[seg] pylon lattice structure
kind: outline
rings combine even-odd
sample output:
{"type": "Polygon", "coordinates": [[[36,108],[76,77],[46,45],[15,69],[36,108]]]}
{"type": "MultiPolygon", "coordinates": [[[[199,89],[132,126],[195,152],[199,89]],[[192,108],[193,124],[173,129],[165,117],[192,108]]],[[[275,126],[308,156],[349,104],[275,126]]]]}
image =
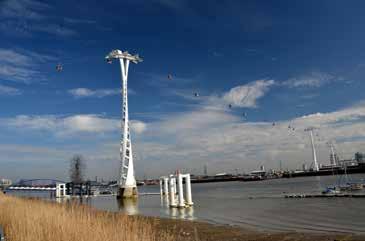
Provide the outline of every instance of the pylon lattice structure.
{"type": "Polygon", "coordinates": [[[313,159],[314,169],[315,171],[319,171],[319,166],[318,164],[316,151],[315,146],[313,134],[313,130],[317,129],[314,127],[309,127],[304,130],[310,133],[310,135],[312,150],[313,159]]]}
{"type": "Polygon", "coordinates": [[[112,50],[106,57],[107,62],[111,63],[112,59],[118,59],[120,63],[121,70],[122,84],[122,110],[121,133],[120,156],[121,160],[119,174],[119,178],[118,182],[119,186],[118,197],[121,198],[137,197],[137,188],[136,181],[134,173],[134,168],[132,147],[130,131],[128,111],[128,90],[127,86],[128,82],[128,75],[129,63],[131,62],[136,64],[143,60],[137,55],[130,55],[127,51],[123,52],[120,50],[112,50]]]}

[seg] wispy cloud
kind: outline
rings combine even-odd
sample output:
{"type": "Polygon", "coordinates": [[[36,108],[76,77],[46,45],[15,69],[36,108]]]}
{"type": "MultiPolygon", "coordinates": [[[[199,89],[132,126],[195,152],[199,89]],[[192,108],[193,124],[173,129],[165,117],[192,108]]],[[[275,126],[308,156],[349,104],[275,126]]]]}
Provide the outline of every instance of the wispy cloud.
{"type": "MultiPolygon", "coordinates": [[[[318,151],[318,156],[320,163],[327,163],[329,154],[326,142],[330,140],[336,140],[338,153],[342,158],[351,158],[354,152],[361,151],[365,142],[365,125],[362,121],[365,117],[365,104],[360,104],[333,112],[313,114],[277,122],[275,126],[268,122],[247,122],[227,111],[209,109],[203,107],[182,113],[170,115],[166,118],[147,124],[141,121],[131,121],[131,127],[134,134],[133,145],[139,157],[137,173],[143,172],[144,166],[148,166],[148,174],[157,176],[178,168],[202,169],[204,163],[209,163],[211,173],[224,171],[229,172],[236,168],[244,168],[248,171],[254,169],[263,164],[270,168],[278,168],[278,160],[282,160],[285,167],[292,168],[300,167],[304,162],[310,165],[311,157],[309,135],[303,131],[307,126],[314,126],[319,128],[316,132],[321,140],[315,139],[318,151]],[[295,127],[296,131],[288,130],[288,125],[295,127]]],[[[117,167],[118,163],[111,160],[118,160],[118,140],[115,136],[119,133],[120,119],[96,115],[46,116],[28,116],[24,115],[12,118],[0,119],[1,130],[14,131],[21,130],[23,136],[28,132],[42,132],[48,132],[58,138],[80,138],[85,135],[93,135],[93,140],[99,144],[109,139],[110,146],[100,148],[87,146],[77,150],[82,153],[97,154],[96,160],[107,160],[117,167]]],[[[100,166],[95,163],[91,166],[100,172],[104,172],[107,170],[100,170],[100,166]]]]}
{"type": "MultiPolygon", "coordinates": [[[[120,89],[97,89],[93,90],[86,88],[75,88],[77,89],[72,89],[67,92],[76,98],[81,98],[92,97],[101,98],[109,96],[118,95],[122,92],[121,91],[120,89]]],[[[135,94],[133,90],[129,90],[127,91],[131,94],[135,94]]]]}
{"type": "Polygon", "coordinates": [[[5,0],[0,3],[0,17],[9,18],[35,19],[37,20],[45,18],[43,17],[45,16],[41,14],[40,11],[45,10],[49,8],[49,5],[45,3],[39,1],[33,0],[5,0]]]}
{"type": "Polygon", "coordinates": [[[73,29],[63,25],[52,23],[39,22],[35,22],[28,20],[8,20],[0,22],[0,29],[4,35],[5,34],[14,36],[27,37],[31,37],[34,33],[41,32],[59,36],[64,37],[68,37],[77,35],[79,33],[73,29]]]}
{"type": "Polygon", "coordinates": [[[47,11],[53,7],[48,4],[35,0],[6,0],[0,3],[0,17],[1,21],[0,26],[0,30],[2,30],[4,34],[12,35],[27,36],[32,36],[33,33],[38,32],[48,33],[54,35],[66,37],[76,35],[77,33],[76,31],[66,26],[54,23],[52,23],[52,18],[48,15],[47,11]]]}
{"type": "Polygon", "coordinates": [[[290,88],[314,87],[320,87],[331,82],[338,80],[339,79],[330,74],[322,72],[312,72],[312,73],[305,75],[289,79],[283,82],[282,81],[282,85],[287,86],[290,88]]]}
{"type": "Polygon", "coordinates": [[[321,94],[317,93],[311,93],[313,94],[309,94],[303,95],[300,97],[303,99],[313,99],[319,96],[321,94]]]}
{"type": "Polygon", "coordinates": [[[176,0],[170,1],[172,0],[155,0],[156,3],[160,4],[160,5],[172,10],[175,11],[179,12],[184,11],[191,11],[191,9],[185,1],[176,0]]]}
{"type": "Polygon", "coordinates": [[[165,74],[145,73],[139,73],[143,78],[149,80],[145,82],[152,86],[156,87],[163,88],[163,90],[174,87],[179,86],[185,86],[192,83],[196,81],[197,77],[184,77],[177,75],[172,72],[168,72],[165,74]]]}
{"type": "MultiPolygon", "coordinates": [[[[278,160],[283,160],[286,166],[293,168],[300,167],[302,163],[311,164],[311,155],[309,138],[304,129],[309,126],[314,126],[319,128],[316,132],[321,140],[315,140],[317,145],[319,158],[321,163],[327,163],[329,154],[326,142],[330,140],[337,140],[338,154],[343,158],[350,158],[355,151],[361,150],[365,136],[365,123],[357,120],[365,118],[365,105],[354,106],[330,113],[320,113],[277,122],[273,127],[271,122],[245,122],[228,112],[218,111],[202,108],[172,116],[168,119],[149,124],[149,127],[143,135],[144,139],[139,139],[137,143],[146,162],[153,160],[168,170],[174,168],[200,168],[208,161],[213,171],[228,171],[235,168],[244,167],[251,170],[264,163],[269,168],[276,168],[278,160]],[[295,127],[294,131],[288,129],[288,125],[295,127]],[[342,142],[343,138],[350,141],[342,142]]],[[[163,174],[156,169],[156,173],[163,174]]]]}
{"type": "Polygon", "coordinates": [[[35,70],[28,69],[28,68],[12,66],[8,65],[3,65],[1,66],[0,67],[0,78],[3,79],[20,82],[27,83],[29,83],[38,76],[40,75],[40,72],[35,70]]]}
{"type": "Polygon", "coordinates": [[[60,24],[36,24],[38,25],[33,25],[32,28],[33,31],[43,32],[56,35],[65,37],[77,35],[77,32],[74,30],[70,28],[63,26],[58,25],[60,24]]]}
{"type": "MultiPolygon", "coordinates": [[[[64,137],[72,136],[76,134],[97,134],[114,133],[118,130],[120,130],[120,119],[108,118],[98,115],[92,114],[86,115],[59,116],[51,115],[34,116],[24,115],[19,115],[13,118],[6,118],[0,119],[0,123],[3,127],[19,129],[20,127],[24,132],[25,130],[32,131],[47,131],[55,136],[64,137]]],[[[147,125],[143,121],[131,120],[131,128],[135,133],[139,134],[146,130],[147,125]]]]}
{"type": "Polygon", "coordinates": [[[63,19],[65,20],[64,21],[68,23],[75,24],[94,24],[97,22],[94,20],[85,19],[75,18],[71,18],[67,17],[63,19]]]}
{"type": "Polygon", "coordinates": [[[265,95],[271,86],[274,85],[275,81],[273,80],[258,80],[251,83],[244,85],[235,87],[231,89],[228,93],[224,94],[223,99],[226,103],[233,105],[231,106],[244,107],[256,107],[257,105],[257,100],[265,95]]]}
{"type": "Polygon", "coordinates": [[[254,108],[258,106],[257,102],[261,98],[265,96],[272,86],[274,86],[275,82],[274,80],[258,80],[242,85],[234,87],[227,92],[220,94],[214,94],[206,95],[197,91],[200,94],[198,99],[194,94],[195,91],[184,89],[170,89],[167,93],[171,95],[177,96],[185,99],[199,103],[199,104],[194,106],[200,106],[207,109],[225,109],[227,105],[232,105],[232,107],[237,107],[254,108]]]}
{"type": "Polygon", "coordinates": [[[32,60],[30,56],[25,55],[10,49],[0,49],[0,61],[4,64],[10,64],[22,66],[29,66],[32,64],[32,60]]]}
{"type": "Polygon", "coordinates": [[[136,120],[132,120],[131,122],[130,120],[130,123],[132,131],[138,134],[140,134],[144,132],[147,128],[147,124],[144,122],[136,120]]]}
{"type": "Polygon", "coordinates": [[[23,93],[18,89],[13,87],[2,85],[0,83],[0,96],[3,95],[8,95],[10,96],[19,95],[23,93]]]}
{"type": "Polygon", "coordinates": [[[0,79],[26,83],[30,83],[34,81],[39,81],[45,78],[38,69],[40,64],[44,63],[46,61],[54,58],[48,56],[33,52],[27,51],[21,51],[9,49],[0,49],[0,79]]]}
{"type": "Polygon", "coordinates": [[[214,57],[222,57],[223,55],[221,52],[213,51],[212,54],[214,57]]]}

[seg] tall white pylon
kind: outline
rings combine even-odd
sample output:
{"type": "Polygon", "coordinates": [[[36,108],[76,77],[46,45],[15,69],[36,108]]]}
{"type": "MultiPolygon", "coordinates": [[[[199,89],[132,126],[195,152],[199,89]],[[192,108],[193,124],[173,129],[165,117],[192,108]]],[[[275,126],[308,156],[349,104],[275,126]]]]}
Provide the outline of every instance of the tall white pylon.
{"type": "Polygon", "coordinates": [[[314,142],[313,131],[315,128],[313,127],[311,127],[304,130],[310,132],[311,143],[312,147],[313,158],[314,168],[315,171],[319,171],[319,167],[318,165],[316,151],[314,142]]]}
{"type": "Polygon", "coordinates": [[[330,165],[335,166],[337,165],[337,156],[335,152],[334,143],[332,141],[328,141],[330,142],[327,142],[328,147],[329,145],[330,151],[330,165]]]}
{"type": "Polygon", "coordinates": [[[119,187],[118,198],[124,198],[137,197],[137,189],[136,180],[134,174],[133,156],[129,122],[128,109],[128,90],[127,86],[128,78],[128,73],[129,65],[130,61],[136,64],[143,60],[137,55],[130,55],[127,51],[123,52],[120,50],[113,50],[105,57],[108,63],[112,63],[112,59],[119,59],[121,69],[122,85],[122,110],[121,133],[122,133],[121,137],[120,156],[121,160],[119,174],[119,182],[118,180],[119,187]]]}

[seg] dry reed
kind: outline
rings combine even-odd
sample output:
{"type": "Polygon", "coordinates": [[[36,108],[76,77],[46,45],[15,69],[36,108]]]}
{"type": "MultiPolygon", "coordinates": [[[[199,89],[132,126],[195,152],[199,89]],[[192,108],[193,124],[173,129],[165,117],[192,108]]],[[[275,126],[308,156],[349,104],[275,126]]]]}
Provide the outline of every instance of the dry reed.
{"type": "Polygon", "coordinates": [[[59,204],[38,200],[20,198],[4,195],[0,191],[0,223],[4,228],[7,237],[7,241],[104,241],[170,241],[174,240],[168,233],[157,230],[157,224],[150,220],[142,217],[132,217],[125,215],[95,210],[86,206],[74,204],[59,204]]]}

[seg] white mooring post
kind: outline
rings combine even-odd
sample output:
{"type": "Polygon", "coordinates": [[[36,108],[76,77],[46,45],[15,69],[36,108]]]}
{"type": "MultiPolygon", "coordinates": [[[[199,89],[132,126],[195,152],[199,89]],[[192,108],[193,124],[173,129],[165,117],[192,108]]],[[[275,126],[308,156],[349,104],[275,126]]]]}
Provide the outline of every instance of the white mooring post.
{"type": "Polygon", "coordinates": [[[164,176],[160,178],[160,192],[161,198],[165,196],[165,203],[168,205],[172,208],[176,207],[183,208],[188,207],[193,205],[191,189],[191,181],[190,174],[182,174],[180,173],[176,175],[171,175],[168,177],[164,176]],[[184,198],[184,190],[186,193],[186,201],[184,198]],[[185,189],[183,183],[185,177],[185,189]]]}
{"type": "Polygon", "coordinates": [[[57,185],[56,183],[56,198],[61,198],[66,196],[66,184],[62,183],[58,183],[57,185]]]}
{"type": "Polygon", "coordinates": [[[191,189],[191,185],[190,174],[186,174],[185,177],[186,194],[187,203],[185,203],[189,206],[192,206],[193,205],[192,198],[191,189]]]}
{"type": "Polygon", "coordinates": [[[163,194],[163,180],[160,178],[159,182],[160,186],[160,195],[162,198],[163,194]]]}
{"type": "Polygon", "coordinates": [[[168,187],[168,180],[169,182],[168,177],[164,177],[164,195],[166,195],[167,196],[169,192],[168,187]]]}
{"type": "Polygon", "coordinates": [[[176,193],[175,190],[176,182],[176,178],[174,177],[170,177],[170,194],[169,192],[170,198],[170,207],[177,207],[177,204],[175,198],[176,193]]]}
{"type": "Polygon", "coordinates": [[[173,189],[176,196],[177,194],[177,189],[176,176],[173,176],[174,179],[173,186],[174,184],[173,189]]]}
{"type": "Polygon", "coordinates": [[[184,197],[183,190],[183,178],[182,174],[179,173],[178,176],[178,203],[179,201],[178,206],[181,207],[185,207],[184,197]]]}

